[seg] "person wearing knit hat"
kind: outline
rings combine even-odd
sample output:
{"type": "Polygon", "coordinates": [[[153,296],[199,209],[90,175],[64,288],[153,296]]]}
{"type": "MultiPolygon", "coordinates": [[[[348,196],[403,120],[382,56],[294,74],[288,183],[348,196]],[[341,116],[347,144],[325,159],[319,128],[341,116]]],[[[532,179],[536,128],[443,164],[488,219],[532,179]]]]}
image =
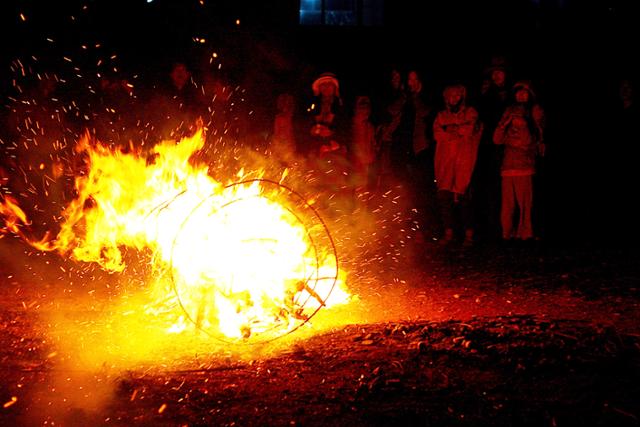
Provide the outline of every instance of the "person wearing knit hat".
{"type": "Polygon", "coordinates": [[[534,90],[533,90],[531,82],[527,80],[520,80],[514,84],[513,89],[514,94],[515,94],[520,90],[524,90],[528,92],[531,98],[531,102],[535,103],[535,100],[536,96],[534,90]]]}
{"type": "Polygon", "coordinates": [[[543,133],[544,127],[544,111],[536,102],[530,82],[520,81],[513,86],[515,100],[505,111],[493,135],[494,144],[505,146],[501,168],[502,185],[501,222],[503,239],[508,240],[512,239],[531,240],[534,236],[532,220],[533,194],[533,176],[535,172],[536,155],[544,155],[543,133]],[[514,228],[514,214],[517,210],[518,214],[517,223],[514,228]]]}
{"type": "Polygon", "coordinates": [[[346,187],[346,177],[348,173],[347,160],[347,144],[348,123],[344,114],[340,97],[340,87],[338,79],[334,73],[327,72],[320,75],[313,81],[311,88],[316,98],[309,109],[312,120],[306,144],[300,151],[307,156],[310,169],[319,173],[321,190],[336,194],[346,187]]]}
{"type": "Polygon", "coordinates": [[[317,77],[312,84],[313,95],[317,97],[310,110],[313,117],[313,124],[310,131],[312,138],[310,145],[307,149],[312,151],[312,154],[323,154],[345,148],[343,142],[340,137],[342,113],[341,109],[342,103],[339,94],[339,82],[334,73],[326,72],[317,77]]]}
{"type": "Polygon", "coordinates": [[[333,87],[334,93],[336,97],[340,98],[340,87],[339,82],[335,74],[330,72],[326,72],[319,75],[316,79],[312,84],[312,89],[315,96],[320,96],[323,86],[323,84],[325,88],[328,85],[333,87]]]}

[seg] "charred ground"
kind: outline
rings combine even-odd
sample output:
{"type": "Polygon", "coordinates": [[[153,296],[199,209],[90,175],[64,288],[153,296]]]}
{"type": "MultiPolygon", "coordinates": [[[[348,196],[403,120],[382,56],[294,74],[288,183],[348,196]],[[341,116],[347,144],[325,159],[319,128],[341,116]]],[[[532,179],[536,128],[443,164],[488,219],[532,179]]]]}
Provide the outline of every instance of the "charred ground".
{"type": "Polygon", "coordinates": [[[43,290],[23,277],[12,276],[9,266],[3,265],[1,372],[2,425],[41,424],[46,421],[64,425],[571,425],[639,425],[640,331],[638,327],[638,254],[636,250],[581,248],[489,248],[445,251],[428,245],[416,247],[418,267],[384,273],[379,285],[353,286],[361,301],[349,308],[367,322],[346,325],[316,336],[295,338],[273,352],[267,348],[253,349],[250,357],[235,348],[198,353],[177,363],[146,364],[116,373],[95,373],[87,384],[109,383],[108,398],[91,408],[63,398],[65,389],[51,390],[51,377],[69,377],[72,384],[79,373],[56,366],[55,348],[37,326],[49,308],[37,309],[55,290],[43,290]]]}

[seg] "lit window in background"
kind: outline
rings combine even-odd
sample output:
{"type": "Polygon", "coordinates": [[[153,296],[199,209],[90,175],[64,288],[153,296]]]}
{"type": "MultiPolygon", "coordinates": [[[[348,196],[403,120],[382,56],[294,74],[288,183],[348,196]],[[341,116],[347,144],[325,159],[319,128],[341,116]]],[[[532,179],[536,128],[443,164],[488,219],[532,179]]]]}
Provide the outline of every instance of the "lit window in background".
{"type": "Polygon", "coordinates": [[[301,25],[353,26],[360,25],[367,26],[378,25],[382,25],[383,17],[383,0],[300,0],[299,21],[301,25]]]}
{"type": "Polygon", "coordinates": [[[300,13],[299,23],[303,25],[318,25],[322,24],[322,0],[301,0],[299,13],[300,13]]]}

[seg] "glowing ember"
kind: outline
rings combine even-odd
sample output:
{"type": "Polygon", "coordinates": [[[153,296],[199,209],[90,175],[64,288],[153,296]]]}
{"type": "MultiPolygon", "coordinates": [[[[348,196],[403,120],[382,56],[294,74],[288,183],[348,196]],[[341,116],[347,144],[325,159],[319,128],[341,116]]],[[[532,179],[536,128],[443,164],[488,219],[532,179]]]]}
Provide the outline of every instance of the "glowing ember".
{"type": "MultiPolygon", "coordinates": [[[[123,247],[152,253],[151,262],[157,279],[151,291],[162,304],[177,303],[183,310],[182,322],[166,327],[171,333],[183,330],[187,319],[212,336],[243,338],[259,335],[265,339],[275,338],[304,324],[320,307],[347,301],[349,295],[340,288],[342,284],[335,248],[326,228],[314,209],[289,188],[272,181],[238,177],[240,182],[226,186],[210,178],[206,166],[194,165],[190,157],[205,144],[202,131],[177,143],[166,141],[154,147],[150,156],[114,150],[85,138],[78,145],[87,153],[88,171],[75,179],[77,196],[65,210],[60,232],[53,242],[29,242],[42,250],[55,250],[81,261],[98,263],[107,270],[119,272],[125,269],[123,247]]],[[[9,219],[7,228],[17,233],[19,222],[26,223],[27,219],[15,203],[7,198],[2,204],[3,214],[9,219]]]]}

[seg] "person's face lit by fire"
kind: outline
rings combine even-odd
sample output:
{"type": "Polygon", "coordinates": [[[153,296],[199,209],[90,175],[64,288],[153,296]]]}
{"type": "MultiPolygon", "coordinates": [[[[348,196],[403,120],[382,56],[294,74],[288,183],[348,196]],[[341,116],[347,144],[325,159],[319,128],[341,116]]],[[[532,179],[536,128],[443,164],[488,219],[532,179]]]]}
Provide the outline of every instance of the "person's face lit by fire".
{"type": "Polygon", "coordinates": [[[174,87],[180,90],[186,85],[190,78],[190,73],[185,64],[179,63],[173,66],[173,68],[170,74],[171,79],[174,87]]]}
{"type": "Polygon", "coordinates": [[[519,88],[515,94],[515,99],[517,103],[524,104],[528,103],[530,98],[530,94],[528,90],[521,88],[520,90],[519,88]]]}
{"type": "Polygon", "coordinates": [[[506,75],[504,70],[500,69],[497,69],[492,71],[491,75],[491,79],[495,86],[500,87],[504,87],[506,80],[506,75]]]}
{"type": "Polygon", "coordinates": [[[319,89],[320,96],[324,98],[333,98],[336,94],[336,89],[335,85],[329,82],[324,82],[320,84],[319,89]]]}
{"type": "Polygon", "coordinates": [[[448,107],[452,110],[457,110],[460,106],[462,102],[463,96],[463,92],[462,88],[454,87],[449,89],[445,91],[445,101],[448,107]]]}
{"type": "Polygon", "coordinates": [[[411,71],[408,75],[407,86],[408,84],[409,89],[412,93],[416,94],[420,92],[422,88],[422,83],[418,74],[416,71],[411,71]]]}
{"type": "Polygon", "coordinates": [[[400,72],[394,69],[391,73],[391,85],[393,89],[397,90],[401,88],[402,84],[402,80],[400,72]]]}

